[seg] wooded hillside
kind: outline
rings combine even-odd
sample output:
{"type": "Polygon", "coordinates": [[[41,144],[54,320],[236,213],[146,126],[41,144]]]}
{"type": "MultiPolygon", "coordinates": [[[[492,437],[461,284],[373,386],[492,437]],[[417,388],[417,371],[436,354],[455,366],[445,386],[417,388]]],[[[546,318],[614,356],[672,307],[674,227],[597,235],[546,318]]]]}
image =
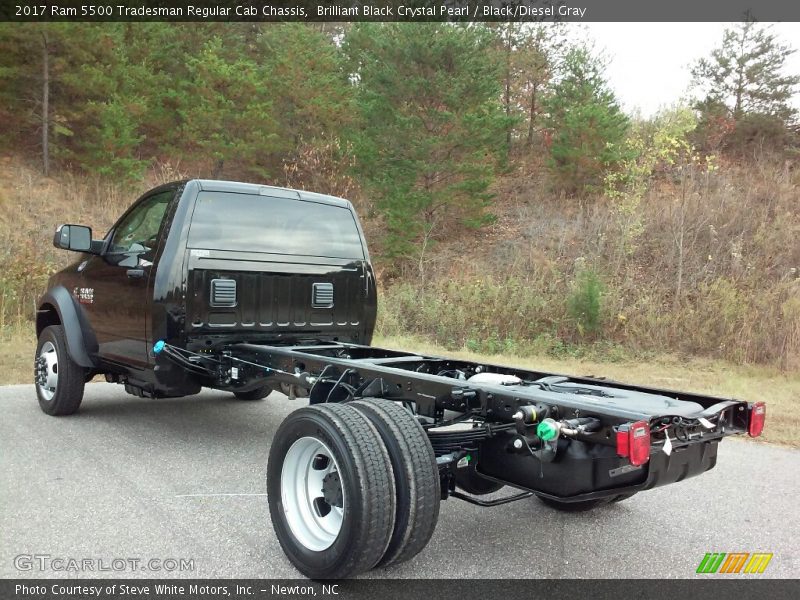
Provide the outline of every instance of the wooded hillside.
{"type": "Polygon", "coordinates": [[[67,257],[49,247],[53,224],[84,221],[104,231],[124,206],[155,182],[193,176],[249,180],[351,197],[364,220],[382,285],[380,328],[384,334],[417,334],[452,348],[530,354],[616,356],[668,352],[800,368],[800,134],[793,102],[800,78],[783,67],[791,50],[763,24],[733,24],[712,54],[693,65],[693,99],[648,119],[625,114],[604,75],[605,64],[589,45],[576,42],[565,24],[334,24],[194,23],[0,24],[0,228],[8,242],[0,252],[1,326],[29,318],[46,275],[67,257]]]}

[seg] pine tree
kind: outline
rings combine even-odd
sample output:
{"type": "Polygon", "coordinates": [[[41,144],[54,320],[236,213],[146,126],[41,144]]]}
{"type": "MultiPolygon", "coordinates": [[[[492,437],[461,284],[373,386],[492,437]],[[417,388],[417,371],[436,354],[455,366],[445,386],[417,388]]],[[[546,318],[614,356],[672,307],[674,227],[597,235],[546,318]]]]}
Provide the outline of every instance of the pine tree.
{"type": "Polygon", "coordinates": [[[564,23],[541,22],[524,24],[518,37],[512,60],[513,77],[512,92],[522,114],[520,137],[524,138],[527,149],[532,147],[541,127],[540,118],[544,109],[543,103],[564,49],[566,41],[564,23]]]}
{"type": "Polygon", "coordinates": [[[68,99],[62,88],[63,77],[68,70],[68,57],[78,48],[71,33],[75,26],[67,23],[0,23],[0,123],[4,132],[0,138],[19,149],[37,153],[41,162],[43,174],[48,175],[50,171],[54,137],[69,131],[63,127],[63,117],[60,113],[67,105],[68,99]]]}
{"type": "Polygon", "coordinates": [[[6,31],[0,27],[0,76],[4,81],[0,88],[8,92],[2,103],[8,107],[8,116],[0,114],[0,120],[9,122],[5,128],[7,141],[23,152],[36,151],[41,158],[43,170],[47,174],[52,164],[68,164],[89,173],[131,180],[139,178],[147,162],[139,157],[142,124],[149,122],[144,110],[147,98],[158,88],[128,61],[122,23],[52,23],[47,24],[25,24],[6,31]]]}
{"type": "Polygon", "coordinates": [[[498,159],[504,156],[506,126],[508,121],[498,100],[501,96],[501,70],[491,49],[495,37],[483,26],[457,26],[442,23],[408,24],[365,24],[357,25],[348,33],[345,44],[354,71],[352,78],[356,85],[360,124],[353,136],[360,176],[374,196],[376,207],[385,219],[387,231],[383,252],[386,256],[413,261],[423,271],[426,248],[445,231],[464,227],[480,227],[492,218],[488,211],[491,198],[487,188],[493,179],[498,159]]]}
{"type": "Polygon", "coordinates": [[[255,60],[238,52],[236,46],[223,41],[220,36],[213,36],[206,42],[198,53],[187,60],[189,80],[182,94],[183,100],[179,110],[183,121],[181,135],[186,142],[185,150],[206,157],[207,176],[218,178],[228,173],[248,173],[264,178],[271,176],[269,165],[262,157],[285,147],[287,141],[277,137],[278,128],[268,84],[268,75],[255,60]]]}
{"type": "Polygon", "coordinates": [[[700,145],[707,151],[723,148],[743,153],[752,149],[760,151],[765,148],[779,151],[791,143],[791,131],[796,110],[790,103],[800,81],[800,76],[786,74],[785,61],[795,50],[780,42],[768,27],[749,20],[725,30],[721,46],[713,50],[710,57],[701,59],[692,67],[693,83],[700,96],[695,105],[700,114],[700,126],[696,136],[700,145]]]}
{"type": "Polygon", "coordinates": [[[302,23],[263,24],[254,47],[258,57],[264,64],[263,71],[269,79],[265,81],[263,93],[268,93],[272,100],[281,138],[286,141],[287,151],[274,160],[292,159],[301,151],[307,151],[336,137],[353,116],[352,105],[353,89],[348,80],[341,52],[325,33],[302,23]]]}
{"type": "Polygon", "coordinates": [[[630,121],[620,109],[614,95],[601,75],[602,63],[583,48],[573,48],[566,55],[562,65],[559,79],[545,102],[546,124],[552,136],[550,146],[550,163],[555,187],[569,194],[577,194],[600,187],[607,172],[614,169],[627,155],[623,143],[630,121]]]}
{"type": "Polygon", "coordinates": [[[722,45],[714,50],[709,58],[700,59],[691,70],[695,86],[704,93],[706,98],[725,104],[736,121],[751,113],[774,116],[786,122],[795,112],[790,104],[790,100],[800,80],[800,76],[784,74],[785,60],[795,51],[787,45],[780,43],[770,29],[748,20],[724,31],[722,45]]]}

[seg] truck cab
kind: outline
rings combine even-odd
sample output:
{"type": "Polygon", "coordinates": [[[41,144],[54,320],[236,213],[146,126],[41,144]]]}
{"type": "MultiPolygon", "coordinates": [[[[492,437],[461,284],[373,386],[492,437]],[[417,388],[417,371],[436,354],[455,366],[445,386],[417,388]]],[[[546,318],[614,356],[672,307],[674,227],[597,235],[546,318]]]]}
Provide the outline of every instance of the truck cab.
{"type": "MultiPolygon", "coordinates": [[[[146,192],[118,220],[103,239],[92,239],[91,229],[78,225],[63,225],[55,232],[54,245],[81,253],[78,260],[52,276],[37,311],[37,337],[49,326],[62,326],[67,355],[85,374],[85,379],[102,372],[109,380],[123,383],[132,394],[152,397],[179,396],[194,393],[210,382],[170,363],[157,365],[152,345],[159,340],[197,351],[213,352],[219,344],[235,341],[277,344],[335,341],[370,344],[376,316],[376,288],[368,250],[358,218],[349,200],[285,188],[223,181],[191,180],[166,184],[146,192]]],[[[48,358],[37,356],[40,397],[55,393],[55,386],[47,386],[48,358]]],[[[50,384],[54,383],[51,363],[50,384]]]]}

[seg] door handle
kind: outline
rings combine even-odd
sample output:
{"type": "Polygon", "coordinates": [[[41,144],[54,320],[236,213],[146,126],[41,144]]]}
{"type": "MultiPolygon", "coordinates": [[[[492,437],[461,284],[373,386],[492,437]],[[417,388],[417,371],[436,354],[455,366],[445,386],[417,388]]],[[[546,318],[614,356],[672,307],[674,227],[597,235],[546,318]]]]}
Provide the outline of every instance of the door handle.
{"type": "Polygon", "coordinates": [[[128,278],[143,278],[144,276],[144,269],[128,269],[126,272],[128,278]]]}

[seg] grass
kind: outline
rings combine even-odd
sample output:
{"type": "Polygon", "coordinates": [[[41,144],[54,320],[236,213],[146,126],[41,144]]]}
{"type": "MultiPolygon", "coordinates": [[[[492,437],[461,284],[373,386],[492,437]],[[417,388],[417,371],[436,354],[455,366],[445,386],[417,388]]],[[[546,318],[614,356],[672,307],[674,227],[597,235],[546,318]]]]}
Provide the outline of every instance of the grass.
{"type": "MultiPolygon", "coordinates": [[[[451,351],[413,337],[377,337],[373,340],[373,345],[430,354],[450,356],[480,362],[504,364],[570,375],[601,376],[622,381],[671,389],[697,392],[752,401],[761,400],[767,402],[767,419],[764,435],[758,440],[800,448],[800,416],[796,408],[800,394],[800,379],[794,374],[785,374],[776,369],[762,366],[738,366],[727,363],[696,358],[682,359],[667,355],[646,361],[603,362],[572,358],[557,359],[545,356],[525,357],[505,354],[489,355],[464,351],[451,351]]],[[[32,322],[29,326],[20,325],[6,328],[0,336],[0,385],[30,383],[32,378],[32,359],[36,348],[32,322]]]]}
{"type": "Polygon", "coordinates": [[[166,166],[149,174],[146,179],[134,185],[128,186],[94,177],[75,175],[63,172],[53,177],[43,177],[36,167],[18,158],[4,155],[0,147],[0,237],[5,242],[0,249],[0,331],[22,319],[30,319],[34,316],[35,303],[45,286],[49,275],[78,258],[76,254],[59,250],[52,246],[53,232],[59,223],[79,223],[93,227],[94,239],[101,239],[119,216],[143,191],[168,180],[181,178],[166,166]]]}
{"type": "Polygon", "coordinates": [[[31,383],[33,376],[33,359],[36,347],[35,330],[33,323],[26,327],[22,325],[6,326],[0,333],[0,364],[2,368],[0,372],[0,385],[4,385],[24,383],[31,383]]]}

